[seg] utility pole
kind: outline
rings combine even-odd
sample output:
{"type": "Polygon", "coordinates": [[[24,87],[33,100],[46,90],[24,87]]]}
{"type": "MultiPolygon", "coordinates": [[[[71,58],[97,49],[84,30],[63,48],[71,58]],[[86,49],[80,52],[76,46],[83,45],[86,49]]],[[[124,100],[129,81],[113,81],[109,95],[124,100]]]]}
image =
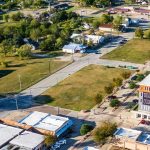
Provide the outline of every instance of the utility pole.
{"type": "Polygon", "coordinates": [[[16,108],[18,111],[18,95],[15,95],[16,104],[16,108]]]}
{"type": "Polygon", "coordinates": [[[49,74],[51,74],[51,60],[49,60],[49,74]]]}
{"type": "Polygon", "coordinates": [[[19,81],[20,91],[22,91],[22,86],[21,79],[21,75],[20,74],[18,75],[19,81]]]}

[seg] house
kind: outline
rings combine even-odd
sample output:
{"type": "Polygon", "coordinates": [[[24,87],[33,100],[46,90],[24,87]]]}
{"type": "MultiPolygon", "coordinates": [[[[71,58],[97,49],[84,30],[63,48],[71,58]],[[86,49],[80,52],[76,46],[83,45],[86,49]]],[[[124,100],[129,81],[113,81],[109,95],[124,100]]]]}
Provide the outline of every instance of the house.
{"type": "Polygon", "coordinates": [[[75,53],[79,52],[80,53],[84,53],[85,50],[87,46],[82,45],[82,44],[71,43],[69,44],[64,46],[63,48],[63,52],[70,53],[75,53]]]}
{"type": "Polygon", "coordinates": [[[47,131],[50,133],[52,134],[50,135],[56,135],[54,136],[58,137],[66,133],[69,128],[73,125],[73,123],[69,118],[65,117],[64,117],[53,115],[46,113],[34,111],[34,112],[31,113],[20,121],[19,122],[19,123],[24,125],[25,124],[31,126],[36,129],[36,128],[39,129],[47,131]]]}

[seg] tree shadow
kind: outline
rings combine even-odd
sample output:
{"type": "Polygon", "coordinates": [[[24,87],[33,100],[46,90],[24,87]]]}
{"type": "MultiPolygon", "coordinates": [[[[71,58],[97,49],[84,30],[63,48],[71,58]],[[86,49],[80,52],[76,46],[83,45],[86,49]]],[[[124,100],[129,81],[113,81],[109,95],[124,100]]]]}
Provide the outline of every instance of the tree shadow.
{"type": "Polygon", "coordinates": [[[0,78],[1,78],[8,75],[16,70],[0,70],[0,78]]]}
{"type": "Polygon", "coordinates": [[[47,104],[53,102],[55,99],[52,97],[48,95],[40,95],[36,97],[32,100],[36,103],[42,105],[43,104],[47,104]]]}

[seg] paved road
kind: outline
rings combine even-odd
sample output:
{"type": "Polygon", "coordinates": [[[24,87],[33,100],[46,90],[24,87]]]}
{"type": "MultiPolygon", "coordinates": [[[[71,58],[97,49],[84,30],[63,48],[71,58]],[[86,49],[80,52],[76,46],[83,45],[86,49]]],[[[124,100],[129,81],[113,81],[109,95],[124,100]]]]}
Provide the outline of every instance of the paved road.
{"type": "MultiPolygon", "coordinates": [[[[0,100],[0,111],[7,110],[11,110],[16,109],[16,101],[20,109],[23,108],[31,107],[33,103],[32,100],[32,98],[37,96],[41,94],[45,91],[51,87],[52,87],[61,81],[78,71],[84,67],[89,65],[90,64],[94,64],[114,66],[124,65],[135,66],[141,66],[137,64],[136,64],[118,61],[107,60],[103,60],[99,59],[99,57],[113,50],[117,47],[119,46],[119,42],[122,38],[121,37],[119,38],[113,39],[113,41],[106,45],[102,48],[100,48],[101,54],[90,53],[83,57],[77,60],[75,60],[75,62],[66,67],[62,69],[50,76],[46,78],[34,85],[27,89],[23,91],[14,99],[14,97],[7,98],[3,99],[0,100]]],[[[126,33],[122,35],[125,38],[129,40],[132,39],[133,35],[133,33],[126,33]]]]}

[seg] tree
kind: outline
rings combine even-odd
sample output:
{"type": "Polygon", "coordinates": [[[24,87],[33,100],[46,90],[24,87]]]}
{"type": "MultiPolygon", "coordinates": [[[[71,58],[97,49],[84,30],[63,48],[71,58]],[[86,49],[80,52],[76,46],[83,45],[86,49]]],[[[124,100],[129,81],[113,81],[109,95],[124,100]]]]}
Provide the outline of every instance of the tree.
{"type": "Polygon", "coordinates": [[[106,23],[112,22],[113,18],[112,16],[111,18],[111,16],[107,14],[103,14],[100,18],[100,23],[104,24],[108,24],[106,23]]]}
{"type": "Polygon", "coordinates": [[[4,55],[4,58],[6,56],[9,51],[9,46],[7,42],[7,40],[5,40],[1,43],[0,48],[0,54],[3,55],[4,55]]]}
{"type": "Polygon", "coordinates": [[[116,87],[117,86],[118,87],[122,85],[123,80],[120,78],[114,78],[113,81],[116,87]]]}
{"type": "Polygon", "coordinates": [[[136,87],[136,85],[133,81],[129,83],[130,90],[131,89],[137,88],[136,87]]]}
{"type": "Polygon", "coordinates": [[[99,27],[100,23],[99,21],[93,21],[92,25],[94,29],[97,29],[99,27]]]}
{"type": "Polygon", "coordinates": [[[150,29],[148,30],[146,30],[144,34],[145,38],[150,39],[150,29]]]}
{"type": "Polygon", "coordinates": [[[91,40],[89,40],[87,44],[90,48],[91,47],[93,46],[93,41],[91,40]]]}
{"type": "Polygon", "coordinates": [[[110,4],[110,0],[95,0],[95,4],[98,6],[103,7],[109,6],[110,4]]]}
{"type": "Polygon", "coordinates": [[[38,43],[38,40],[41,34],[41,30],[38,28],[36,29],[31,30],[30,35],[31,39],[36,40],[38,43]]]}
{"type": "Polygon", "coordinates": [[[56,48],[60,49],[64,44],[65,41],[60,37],[56,39],[56,43],[55,44],[56,48]]]}
{"type": "Polygon", "coordinates": [[[3,20],[6,22],[8,22],[9,16],[8,14],[4,14],[3,16],[3,20]]]}
{"type": "Polygon", "coordinates": [[[109,85],[104,87],[104,89],[107,94],[111,94],[112,93],[114,88],[113,84],[109,84],[109,85]]]}
{"type": "Polygon", "coordinates": [[[94,99],[96,104],[100,104],[102,102],[103,98],[103,96],[102,95],[98,93],[95,97],[95,99],[94,99]]]}
{"type": "Polygon", "coordinates": [[[117,128],[117,127],[116,123],[112,123],[108,121],[103,121],[105,122],[102,122],[100,126],[95,129],[93,133],[93,138],[96,143],[100,144],[104,144],[109,137],[112,137],[117,128]]]}
{"type": "Polygon", "coordinates": [[[81,135],[85,135],[86,134],[92,130],[93,130],[93,126],[89,124],[82,124],[81,128],[80,129],[80,133],[81,135]]]}
{"type": "Polygon", "coordinates": [[[120,103],[121,102],[117,99],[112,99],[110,102],[110,106],[113,107],[118,107],[120,103]]]}
{"type": "Polygon", "coordinates": [[[24,14],[20,12],[18,12],[16,13],[11,15],[11,19],[14,21],[20,21],[24,16],[24,14]]]}
{"type": "Polygon", "coordinates": [[[122,79],[127,79],[131,76],[131,72],[128,72],[126,71],[124,72],[120,75],[124,78],[122,79]]]}
{"type": "Polygon", "coordinates": [[[49,146],[55,143],[57,139],[55,136],[49,135],[47,136],[45,136],[45,138],[44,143],[47,145],[45,146],[49,146]]]}
{"type": "Polygon", "coordinates": [[[32,28],[36,28],[40,26],[40,23],[35,19],[33,19],[30,24],[31,29],[32,28]]]}
{"type": "Polygon", "coordinates": [[[122,16],[118,16],[114,18],[113,23],[113,28],[119,31],[121,25],[123,20],[122,16]]]}
{"type": "Polygon", "coordinates": [[[135,36],[141,39],[143,39],[144,33],[142,29],[140,28],[136,28],[135,32],[135,36]]]}
{"type": "Polygon", "coordinates": [[[27,57],[25,58],[29,58],[31,55],[31,47],[27,45],[22,45],[19,49],[18,47],[17,53],[18,51],[18,54],[21,59],[27,57]]]}

